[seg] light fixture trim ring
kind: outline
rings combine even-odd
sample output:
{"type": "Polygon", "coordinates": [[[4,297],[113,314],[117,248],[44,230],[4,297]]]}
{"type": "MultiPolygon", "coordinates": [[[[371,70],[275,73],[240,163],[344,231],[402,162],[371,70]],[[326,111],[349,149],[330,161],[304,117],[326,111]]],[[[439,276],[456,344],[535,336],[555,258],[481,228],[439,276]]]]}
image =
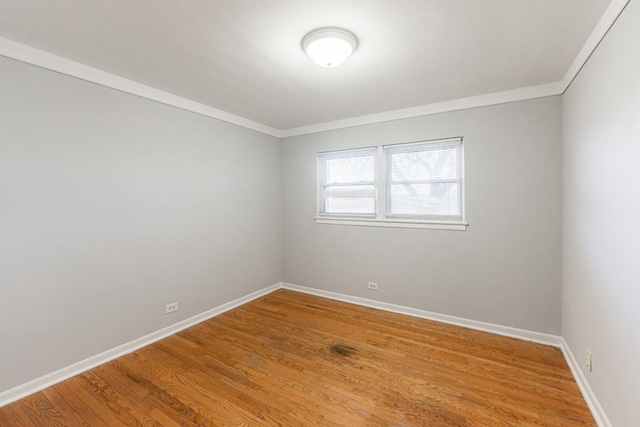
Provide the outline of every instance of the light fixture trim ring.
{"type": "Polygon", "coordinates": [[[309,45],[314,41],[325,38],[337,38],[345,41],[351,45],[354,52],[357,49],[359,42],[355,34],[343,28],[337,27],[323,27],[312,31],[305,35],[302,40],[302,49],[306,52],[309,45]]]}

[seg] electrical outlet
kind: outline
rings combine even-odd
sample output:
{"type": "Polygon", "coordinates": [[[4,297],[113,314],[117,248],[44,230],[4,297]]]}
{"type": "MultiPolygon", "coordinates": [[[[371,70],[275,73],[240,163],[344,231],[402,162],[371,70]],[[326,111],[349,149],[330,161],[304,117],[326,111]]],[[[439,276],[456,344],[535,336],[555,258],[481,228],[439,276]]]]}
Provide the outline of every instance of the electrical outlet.
{"type": "Polygon", "coordinates": [[[167,304],[166,307],[165,314],[168,314],[174,312],[178,310],[178,302],[173,302],[175,303],[167,304]]]}
{"type": "Polygon", "coordinates": [[[590,373],[592,370],[592,355],[590,350],[587,350],[586,353],[585,363],[586,367],[590,373]]]}
{"type": "Polygon", "coordinates": [[[368,282],[368,289],[371,290],[378,290],[378,283],[372,282],[368,282]]]}

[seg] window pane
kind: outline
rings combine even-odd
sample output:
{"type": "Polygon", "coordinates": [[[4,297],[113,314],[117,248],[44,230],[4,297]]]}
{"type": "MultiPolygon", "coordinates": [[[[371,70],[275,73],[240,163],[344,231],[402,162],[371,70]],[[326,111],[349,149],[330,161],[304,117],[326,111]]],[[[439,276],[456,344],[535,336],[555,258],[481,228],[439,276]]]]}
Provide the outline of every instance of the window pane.
{"type": "Polygon", "coordinates": [[[374,177],[375,171],[373,154],[359,154],[361,155],[341,158],[326,159],[326,179],[325,184],[340,183],[347,183],[370,182],[374,181],[374,177]]]}
{"type": "Polygon", "coordinates": [[[324,209],[324,213],[366,214],[375,214],[375,191],[373,185],[361,185],[359,186],[346,186],[334,187],[328,186],[325,190],[324,209]]]}
{"type": "Polygon", "coordinates": [[[360,185],[338,186],[326,186],[324,192],[325,198],[348,198],[375,198],[374,184],[368,185],[360,185]]]}
{"type": "Polygon", "coordinates": [[[457,153],[458,149],[455,147],[447,148],[427,149],[423,148],[419,150],[409,151],[391,152],[391,177],[392,181],[410,181],[423,180],[446,179],[457,179],[459,167],[457,153]]]}
{"type": "Polygon", "coordinates": [[[414,184],[394,184],[390,185],[387,203],[387,213],[391,215],[431,215],[453,217],[460,217],[460,195],[458,183],[450,183],[414,184]]]}
{"type": "Polygon", "coordinates": [[[374,199],[348,198],[335,198],[326,200],[326,211],[323,213],[360,214],[374,214],[375,206],[374,199]]]}

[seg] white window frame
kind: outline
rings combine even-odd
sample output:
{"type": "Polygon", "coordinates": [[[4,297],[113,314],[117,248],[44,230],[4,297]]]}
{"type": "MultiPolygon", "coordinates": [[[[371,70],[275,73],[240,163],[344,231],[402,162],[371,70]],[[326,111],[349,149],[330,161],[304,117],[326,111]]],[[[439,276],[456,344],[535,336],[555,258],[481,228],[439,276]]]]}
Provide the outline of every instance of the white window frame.
{"type": "Polygon", "coordinates": [[[449,230],[465,231],[469,225],[465,221],[465,201],[464,152],[463,137],[385,145],[348,150],[343,150],[318,153],[317,200],[317,215],[314,221],[319,224],[350,225],[380,227],[411,228],[419,228],[449,230]],[[454,146],[458,144],[462,147],[461,166],[461,174],[458,180],[460,187],[461,220],[442,220],[430,218],[426,219],[410,218],[399,215],[385,215],[385,204],[387,189],[390,184],[389,171],[387,171],[385,149],[390,149],[402,147],[407,147],[430,144],[446,146],[454,146]],[[375,216],[369,215],[325,213],[321,212],[322,188],[324,184],[323,173],[320,161],[321,156],[329,156],[334,155],[338,157],[343,153],[345,154],[375,148],[374,166],[375,170],[375,216]]]}

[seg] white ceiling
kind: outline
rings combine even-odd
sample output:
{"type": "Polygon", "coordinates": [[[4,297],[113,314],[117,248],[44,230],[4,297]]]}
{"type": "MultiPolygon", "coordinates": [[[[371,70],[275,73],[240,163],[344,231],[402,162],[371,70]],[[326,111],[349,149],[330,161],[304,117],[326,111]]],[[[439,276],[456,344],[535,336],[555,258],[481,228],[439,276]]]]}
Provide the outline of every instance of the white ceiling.
{"type": "Polygon", "coordinates": [[[612,0],[217,0],[180,1],[172,0],[0,0],[0,36],[10,39],[281,130],[560,81],[612,0]],[[342,67],[326,69],[316,66],[301,52],[300,41],[307,32],[322,26],[341,26],[354,32],[361,42],[357,51],[342,67]]]}

